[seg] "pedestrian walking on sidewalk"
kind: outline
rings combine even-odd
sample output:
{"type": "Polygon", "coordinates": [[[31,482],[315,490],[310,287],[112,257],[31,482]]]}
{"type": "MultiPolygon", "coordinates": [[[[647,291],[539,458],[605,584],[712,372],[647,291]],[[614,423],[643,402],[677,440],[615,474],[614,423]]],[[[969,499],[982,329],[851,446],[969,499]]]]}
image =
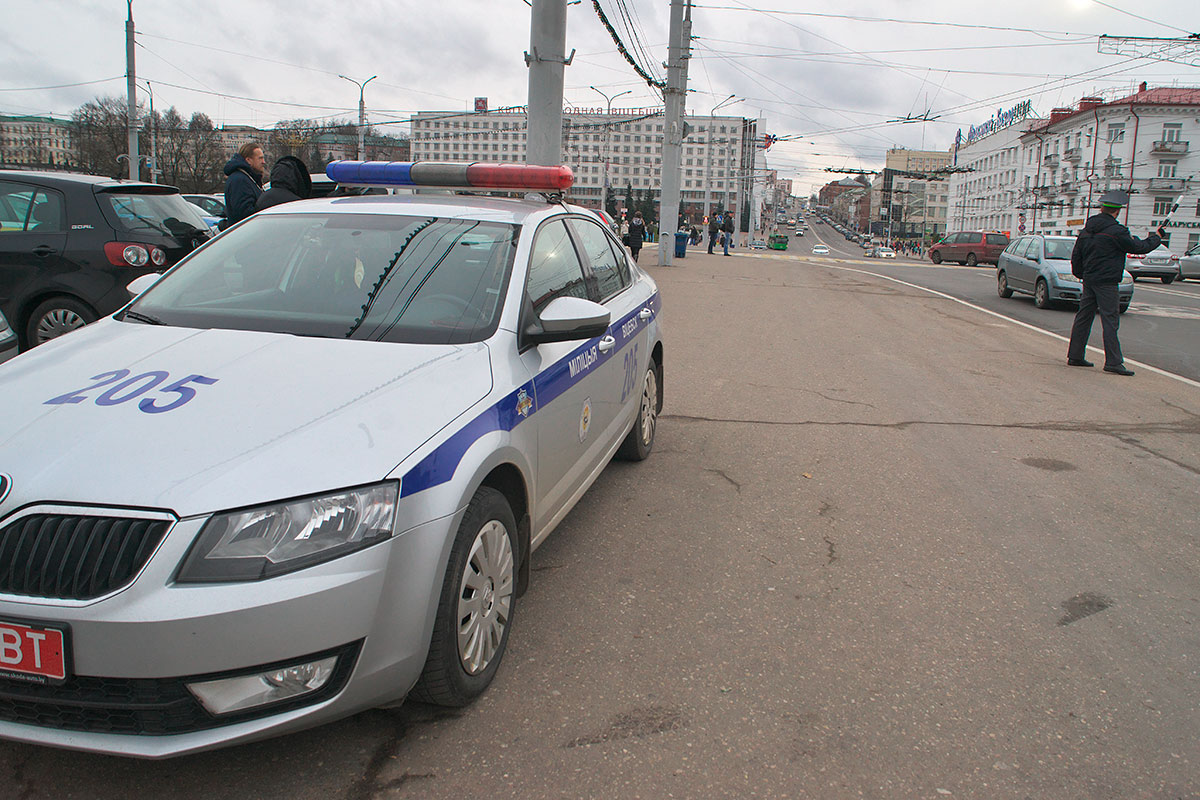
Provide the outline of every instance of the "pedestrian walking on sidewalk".
{"type": "Polygon", "coordinates": [[[734,232],[734,221],[731,211],[725,214],[722,226],[724,255],[729,256],[729,249],[732,243],[734,232]]]}
{"type": "Polygon", "coordinates": [[[1121,209],[1129,203],[1129,193],[1113,189],[1100,196],[1100,213],[1088,219],[1074,246],[1071,257],[1072,273],[1081,280],[1083,286],[1078,310],[1072,328],[1068,353],[1068,365],[1093,367],[1084,357],[1095,314],[1100,313],[1105,357],[1104,371],[1127,376],[1135,373],[1125,367],[1118,338],[1119,316],[1118,284],[1122,281],[1127,254],[1146,254],[1157,248],[1163,237],[1163,229],[1152,232],[1143,240],[1132,237],[1127,227],[1116,220],[1121,209]]]}
{"type": "Polygon", "coordinates": [[[646,229],[641,211],[635,211],[632,219],[629,224],[628,237],[628,246],[635,264],[638,260],[639,254],[645,239],[646,229]]]}
{"type": "Polygon", "coordinates": [[[714,246],[716,245],[721,225],[721,219],[719,215],[714,213],[709,217],[708,228],[708,254],[714,254],[714,246]]]}

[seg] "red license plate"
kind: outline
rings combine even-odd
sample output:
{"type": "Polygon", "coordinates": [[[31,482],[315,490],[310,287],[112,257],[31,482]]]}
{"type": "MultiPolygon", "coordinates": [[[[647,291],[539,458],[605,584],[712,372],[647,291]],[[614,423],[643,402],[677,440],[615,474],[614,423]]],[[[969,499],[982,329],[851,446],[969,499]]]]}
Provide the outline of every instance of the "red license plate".
{"type": "Polygon", "coordinates": [[[66,679],[66,633],[61,629],[32,626],[0,620],[0,677],[14,678],[35,683],[55,683],[66,679]]]}

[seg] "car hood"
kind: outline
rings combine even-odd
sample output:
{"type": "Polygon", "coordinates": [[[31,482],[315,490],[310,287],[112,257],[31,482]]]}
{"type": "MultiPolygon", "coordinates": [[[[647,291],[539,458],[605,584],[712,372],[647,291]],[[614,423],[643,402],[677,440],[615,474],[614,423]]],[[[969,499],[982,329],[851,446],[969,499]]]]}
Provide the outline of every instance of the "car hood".
{"type": "Polygon", "coordinates": [[[182,517],[379,481],[424,442],[489,393],[492,383],[487,345],[412,345],[296,337],[282,334],[161,327],[105,320],[50,342],[0,367],[0,472],[13,478],[7,509],[42,501],[168,509],[182,517]],[[131,377],[152,373],[168,374],[153,389],[124,401],[123,396],[158,377],[153,375],[106,396],[121,380],[88,390],[108,373],[123,370],[131,377]],[[191,381],[194,397],[166,412],[144,412],[139,404],[170,405],[186,395],[163,389],[196,374],[217,380],[211,385],[191,381]]]}

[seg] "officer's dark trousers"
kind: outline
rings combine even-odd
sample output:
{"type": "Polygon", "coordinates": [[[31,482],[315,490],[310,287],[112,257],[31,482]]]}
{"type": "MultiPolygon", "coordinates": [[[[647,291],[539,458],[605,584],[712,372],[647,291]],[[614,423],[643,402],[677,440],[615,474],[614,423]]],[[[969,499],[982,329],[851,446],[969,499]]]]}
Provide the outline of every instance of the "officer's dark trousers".
{"type": "Polygon", "coordinates": [[[713,254],[715,244],[716,244],[718,235],[716,231],[709,231],[708,254],[713,254]]]}
{"type": "Polygon", "coordinates": [[[1094,285],[1085,281],[1083,287],[1078,311],[1073,323],[1068,353],[1068,359],[1084,360],[1094,317],[1098,312],[1101,319],[1105,357],[1105,366],[1119,366],[1123,364],[1123,358],[1118,339],[1119,313],[1118,286],[1114,284],[1094,285]]]}

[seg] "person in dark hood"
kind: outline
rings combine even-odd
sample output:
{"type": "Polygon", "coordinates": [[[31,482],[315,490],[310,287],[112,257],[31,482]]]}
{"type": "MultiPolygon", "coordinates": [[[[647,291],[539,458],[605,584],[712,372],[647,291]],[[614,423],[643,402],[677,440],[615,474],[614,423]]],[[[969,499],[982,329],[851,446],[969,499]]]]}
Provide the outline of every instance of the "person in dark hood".
{"type": "Polygon", "coordinates": [[[270,188],[261,194],[255,203],[255,210],[261,210],[276,205],[297,200],[306,199],[311,196],[312,182],[306,165],[298,158],[288,155],[280,158],[271,169],[270,178],[270,188]]]}
{"type": "Polygon", "coordinates": [[[253,214],[255,210],[255,204],[262,192],[261,186],[265,170],[265,156],[261,145],[255,142],[249,142],[241,146],[238,151],[227,163],[223,169],[227,177],[225,188],[226,219],[218,225],[222,231],[253,214]]]}
{"type": "Polygon", "coordinates": [[[1132,237],[1127,227],[1116,220],[1121,209],[1129,203],[1129,193],[1113,189],[1100,196],[1100,213],[1088,219],[1074,246],[1071,257],[1072,273],[1082,281],[1083,286],[1078,310],[1072,328],[1068,352],[1068,365],[1090,367],[1095,365],[1085,359],[1087,344],[1096,312],[1100,314],[1105,352],[1104,371],[1125,376],[1134,375],[1124,365],[1118,337],[1119,315],[1118,285],[1122,280],[1127,254],[1143,254],[1151,252],[1160,245],[1164,234],[1162,228],[1143,240],[1132,237]]]}

